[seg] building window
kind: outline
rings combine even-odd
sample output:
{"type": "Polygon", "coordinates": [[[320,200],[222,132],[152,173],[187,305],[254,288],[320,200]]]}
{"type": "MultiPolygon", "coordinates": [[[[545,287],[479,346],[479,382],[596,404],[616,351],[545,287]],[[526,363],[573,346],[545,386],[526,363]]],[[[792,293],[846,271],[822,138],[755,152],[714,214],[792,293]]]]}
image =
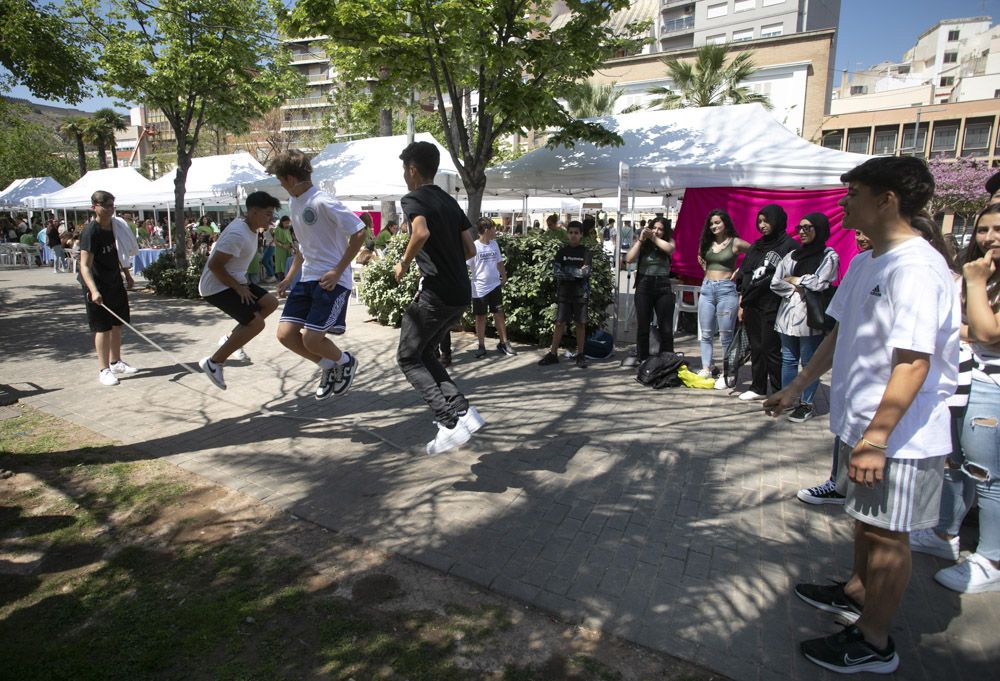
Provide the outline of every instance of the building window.
{"type": "Polygon", "coordinates": [[[962,157],[979,157],[988,155],[989,143],[992,130],[992,121],[990,119],[975,121],[966,121],[965,133],[962,150],[962,157]]]}
{"type": "Polygon", "coordinates": [[[712,45],[718,45],[725,44],[726,40],[726,33],[706,37],[706,43],[712,45]]]}
{"type": "Polygon", "coordinates": [[[776,24],[766,25],[761,27],[761,38],[774,37],[783,35],[783,23],[778,23],[776,24]]]}
{"type": "Polygon", "coordinates": [[[941,62],[945,64],[958,63],[958,52],[945,52],[943,56],[943,62],[941,62]]]}
{"type": "Polygon", "coordinates": [[[847,141],[847,151],[855,153],[867,154],[869,145],[870,132],[867,128],[862,130],[853,130],[848,132],[847,141]]]}
{"type": "Polygon", "coordinates": [[[954,82],[954,76],[942,76],[939,81],[939,85],[942,87],[949,87],[953,86],[954,82]]]}
{"type": "Polygon", "coordinates": [[[755,9],[756,4],[756,0],[735,0],[734,5],[734,12],[739,12],[751,10],[755,9]]]}
{"type": "Polygon", "coordinates": [[[954,157],[957,145],[958,131],[958,125],[954,124],[949,124],[945,125],[935,125],[931,142],[930,158],[950,157],[954,157]]]}
{"type": "Polygon", "coordinates": [[[897,129],[887,129],[885,130],[876,130],[875,135],[873,153],[879,155],[894,155],[896,150],[897,133],[897,129]]]}
{"type": "Polygon", "coordinates": [[[864,95],[868,93],[867,86],[863,85],[855,85],[850,88],[850,96],[864,95]]]}
{"type": "Polygon", "coordinates": [[[777,5],[784,4],[785,0],[763,0],[762,6],[765,7],[777,5]]]}
{"type": "Polygon", "coordinates": [[[950,30],[948,33],[947,40],[950,42],[954,42],[959,40],[960,36],[960,30],[950,30]]]}
{"type": "Polygon", "coordinates": [[[1000,89],[998,89],[994,91],[994,93],[993,98],[998,99],[1000,99],[1000,89]]]}
{"type": "Polygon", "coordinates": [[[839,131],[827,131],[823,133],[822,142],[823,147],[840,151],[842,149],[844,134],[843,136],[843,131],[837,130],[839,131]]]}
{"type": "Polygon", "coordinates": [[[707,6],[707,11],[706,18],[711,19],[725,16],[728,12],[728,2],[723,2],[707,6]]]}
{"type": "Polygon", "coordinates": [[[741,30],[733,32],[732,39],[733,42],[746,41],[753,40],[754,36],[754,31],[751,27],[750,29],[741,30]]]}
{"type": "Polygon", "coordinates": [[[911,124],[904,127],[901,143],[900,154],[920,156],[923,157],[926,146],[927,124],[921,124],[919,134],[914,139],[914,126],[911,124]]]}

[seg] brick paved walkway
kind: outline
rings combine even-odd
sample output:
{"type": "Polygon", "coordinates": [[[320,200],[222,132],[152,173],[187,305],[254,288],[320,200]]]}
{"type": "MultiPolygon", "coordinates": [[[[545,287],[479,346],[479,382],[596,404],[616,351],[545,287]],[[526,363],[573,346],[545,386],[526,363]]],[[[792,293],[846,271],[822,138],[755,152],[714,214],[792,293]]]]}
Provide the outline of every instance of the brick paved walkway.
{"type": "MultiPolygon", "coordinates": [[[[801,425],[771,420],[721,392],[679,389],[656,392],[638,386],[615,362],[537,368],[538,352],[520,345],[517,357],[473,360],[471,336],[456,335],[455,378],[490,424],[467,447],[432,459],[421,452],[433,434],[431,416],[393,363],[398,332],[368,321],[364,308],[352,304],[343,345],[360,357],[360,374],[346,397],[314,401],[315,369],[279,347],[270,328],[246,349],[254,362],[226,366],[227,392],[217,391],[204,376],[193,376],[126,330],[126,359],[143,371],[115,388],[100,387],[78,288],[69,276],[38,270],[0,271],[2,380],[21,392],[22,400],[315,522],[539,607],[741,679],[827,679],[797,653],[797,641],[836,630],[834,622],[790,595],[795,581],[846,577],[850,562],[850,525],[840,508],[809,507],[793,499],[796,489],[821,482],[828,470],[830,440],[825,416],[801,425]]],[[[932,582],[943,561],[917,554],[914,575],[893,633],[903,658],[897,679],[995,679],[1000,659],[1000,593],[961,597],[932,582]]],[[[202,302],[172,301],[133,295],[133,323],[191,366],[210,352],[228,325],[220,313],[202,302]]],[[[679,346],[697,355],[690,337],[679,346]]]]}

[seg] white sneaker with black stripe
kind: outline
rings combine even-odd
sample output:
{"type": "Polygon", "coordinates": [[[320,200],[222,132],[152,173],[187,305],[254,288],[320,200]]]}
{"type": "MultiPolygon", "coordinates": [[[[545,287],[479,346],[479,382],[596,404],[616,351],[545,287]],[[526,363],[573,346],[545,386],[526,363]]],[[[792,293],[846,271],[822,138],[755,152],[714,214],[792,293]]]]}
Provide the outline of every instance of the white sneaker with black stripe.
{"type": "Polygon", "coordinates": [[[218,387],[223,390],[227,390],[223,375],[223,369],[222,365],[217,364],[212,361],[210,357],[206,357],[199,361],[199,366],[209,379],[218,387]]]}
{"type": "Polygon", "coordinates": [[[341,395],[349,389],[357,372],[358,363],[356,357],[352,354],[348,354],[348,361],[342,364],[338,364],[335,368],[332,391],[334,395],[341,395]]]}

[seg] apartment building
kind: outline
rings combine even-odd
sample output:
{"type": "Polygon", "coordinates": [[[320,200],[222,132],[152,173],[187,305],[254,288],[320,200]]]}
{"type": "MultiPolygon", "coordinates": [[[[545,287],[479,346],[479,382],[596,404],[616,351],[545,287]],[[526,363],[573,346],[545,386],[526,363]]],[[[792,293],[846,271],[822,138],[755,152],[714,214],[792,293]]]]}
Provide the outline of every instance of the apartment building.
{"type": "Polygon", "coordinates": [[[310,151],[318,151],[316,132],[326,127],[330,117],[331,107],[329,97],[333,84],[330,61],[323,46],[324,35],[304,38],[290,38],[283,40],[291,54],[291,66],[303,76],[306,83],[305,92],[299,97],[287,100],[281,107],[282,119],[281,130],[289,135],[291,146],[310,151]]]}

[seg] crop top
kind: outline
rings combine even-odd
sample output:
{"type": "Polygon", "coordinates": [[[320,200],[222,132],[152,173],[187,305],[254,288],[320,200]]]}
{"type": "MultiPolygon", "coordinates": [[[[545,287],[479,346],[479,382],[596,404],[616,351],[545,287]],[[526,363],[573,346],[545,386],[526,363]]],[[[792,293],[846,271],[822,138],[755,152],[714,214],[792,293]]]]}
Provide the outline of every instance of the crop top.
{"type": "Polygon", "coordinates": [[[732,272],[735,268],[738,255],[733,249],[735,239],[730,239],[728,245],[719,252],[713,252],[711,248],[707,250],[703,258],[706,264],[706,271],[713,271],[732,272]]]}

